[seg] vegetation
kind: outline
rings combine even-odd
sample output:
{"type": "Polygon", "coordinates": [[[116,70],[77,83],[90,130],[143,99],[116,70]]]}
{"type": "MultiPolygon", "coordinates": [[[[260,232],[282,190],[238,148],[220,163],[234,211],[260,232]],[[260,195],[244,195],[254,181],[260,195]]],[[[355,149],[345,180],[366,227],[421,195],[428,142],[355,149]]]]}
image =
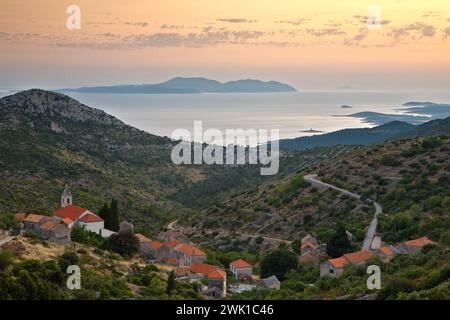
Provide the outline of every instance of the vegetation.
{"type": "Polygon", "coordinates": [[[281,280],[285,279],[285,275],[291,270],[297,269],[298,263],[298,259],[296,255],[286,249],[282,248],[271,253],[263,258],[260,265],[261,271],[261,277],[268,277],[274,275],[281,280]]]}
{"type": "Polygon", "coordinates": [[[139,249],[139,241],[133,233],[129,232],[119,233],[113,234],[104,242],[103,247],[104,249],[113,251],[121,255],[126,257],[130,257],[138,253],[139,249]]]}

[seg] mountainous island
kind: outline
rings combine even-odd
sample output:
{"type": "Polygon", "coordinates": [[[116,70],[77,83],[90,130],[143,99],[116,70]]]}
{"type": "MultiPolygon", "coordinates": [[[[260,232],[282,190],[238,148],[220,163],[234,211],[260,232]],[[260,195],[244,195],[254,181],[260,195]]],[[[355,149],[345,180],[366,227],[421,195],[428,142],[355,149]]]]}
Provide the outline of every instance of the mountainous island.
{"type": "Polygon", "coordinates": [[[298,92],[295,88],[289,85],[275,81],[265,81],[249,79],[230,81],[223,83],[218,81],[200,77],[176,77],[165,82],[154,84],[126,85],[103,86],[59,89],[54,91],[61,92],[96,93],[138,94],[187,94],[210,93],[255,93],[278,92],[298,92]]]}

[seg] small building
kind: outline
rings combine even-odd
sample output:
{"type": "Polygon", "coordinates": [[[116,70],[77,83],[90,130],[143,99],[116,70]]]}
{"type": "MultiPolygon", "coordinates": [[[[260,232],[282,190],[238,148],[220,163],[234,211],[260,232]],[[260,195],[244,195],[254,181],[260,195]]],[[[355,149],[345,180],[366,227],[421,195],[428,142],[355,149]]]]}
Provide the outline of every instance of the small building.
{"type": "Polygon", "coordinates": [[[395,253],[393,249],[389,246],[385,246],[381,247],[377,250],[375,252],[376,255],[380,257],[383,262],[389,262],[393,257],[395,253]]]}
{"type": "Polygon", "coordinates": [[[38,231],[39,235],[42,239],[56,242],[63,244],[69,244],[71,241],[70,234],[70,230],[64,223],[60,222],[55,222],[51,220],[41,224],[38,231]]]}
{"type": "Polygon", "coordinates": [[[259,290],[279,290],[281,285],[280,281],[278,279],[275,275],[273,275],[267,278],[261,279],[257,281],[256,288],[259,290]]]}
{"type": "Polygon", "coordinates": [[[33,233],[38,234],[39,232],[39,226],[50,219],[52,219],[50,217],[41,215],[33,214],[29,214],[26,218],[22,220],[23,227],[25,231],[35,232],[33,233]]]}
{"type": "MultiPolygon", "coordinates": [[[[300,248],[300,253],[299,262],[304,263],[311,263],[318,264],[321,258],[324,254],[324,249],[323,251],[324,246],[319,245],[318,241],[312,236],[309,234],[301,239],[300,248]]],[[[326,246],[325,249],[326,251],[326,246]]]]}
{"type": "MultiPolygon", "coordinates": [[[[189,269],[190,273],[189,277],[190,281],[194,281],[195,282],[203,278],[207,278],[208,288],[203,294],[213,297],[225,297],[227,284],[226,283],[226,272],[216,266],[208,264],[202,263],[193,263],[189,269]]],[[[185,269],[183,268],[178,268],[176,273],[181,274],[185,269]]]]}
{"type": "Polygon", "coordinates": [[[413,254],[420,252],[423,247],[430,244],[436,244],[436,242],[432,241],[425,236],[420,238],[407,241],[406,241],[400,245],[401,250],[406,253],[413,254]]]}
{"type": "Polygon", "coordinates": [[[206,253],[192,245],[188,244],[181,244],[174,248],[174,250],[179,253],[178,254],[178,258],[180,266],[191,266],[192,264],[204,262],[207,258],[206,253]]]}
{"type": "Polygon", "coordinates": [[[372,252],[367,250],[363,250],[355,252],[344,254],[343,256],[336,258],[327,260],[320,265],[320,277],[327,276],[338,277],[342,275],[344,271],[345,266],[348,264],[360,265],[364,264],[375,255],[372,252]]]}
{"type": "Polygon", "coordinates": [[[234,276],[238,281],[243,276],[252,278],[252,267],[249,263],[242,259],[238,259],[230,263],[230,270],[234,276]]]}
{"type": "Polygon", "coordinates": [[[347,260],[342,256],[337,258],[329,259],[320,264],[320,276],[322,277],[328,275],[328,276],[337,277],[341,276],[344,270],[345,265],[347,264],[347,260]]]}

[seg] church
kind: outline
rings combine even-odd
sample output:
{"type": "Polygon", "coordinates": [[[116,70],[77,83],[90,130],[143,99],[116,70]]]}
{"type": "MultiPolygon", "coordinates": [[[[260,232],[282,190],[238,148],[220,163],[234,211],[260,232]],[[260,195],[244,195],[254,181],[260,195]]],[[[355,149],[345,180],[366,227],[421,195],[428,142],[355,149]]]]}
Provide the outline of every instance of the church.
{"type": "Polygon", "coordinates": [[[105,238],[109,237],[109,236],[115,232],[104,228],[104,220],[100,217],[89,210],[78,206],[73,205],[73,198],[71,193],[66,183],[65,188],[61,196],[61,207],[54,211],[53,218],[56,221],[60,221],[67,225],[70,229],[74,226],[80,227],[100,235],[105,238]]]}

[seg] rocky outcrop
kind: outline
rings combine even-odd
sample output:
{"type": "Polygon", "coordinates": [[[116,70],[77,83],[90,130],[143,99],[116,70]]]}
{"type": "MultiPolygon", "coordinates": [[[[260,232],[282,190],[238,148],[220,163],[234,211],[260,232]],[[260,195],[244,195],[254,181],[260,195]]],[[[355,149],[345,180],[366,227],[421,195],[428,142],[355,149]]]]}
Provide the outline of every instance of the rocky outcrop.
{"type": "MultiPolygon", "coordinates": [[[[31,89],[14,94],[0,99],[0,111],[3,113],[14,113],[18,111],[25,115],[42,115],[46,117],[53,117],[64,118],[81,122],[92,121],[100,124],[120,126],[126,126],[123,122],[101,110],[89,107],[63,94],[37,89],[31,89]]],[[[54,125],[49,126],[54,130],[59,131],[59,126],[57,130],[54,125]]]]}

